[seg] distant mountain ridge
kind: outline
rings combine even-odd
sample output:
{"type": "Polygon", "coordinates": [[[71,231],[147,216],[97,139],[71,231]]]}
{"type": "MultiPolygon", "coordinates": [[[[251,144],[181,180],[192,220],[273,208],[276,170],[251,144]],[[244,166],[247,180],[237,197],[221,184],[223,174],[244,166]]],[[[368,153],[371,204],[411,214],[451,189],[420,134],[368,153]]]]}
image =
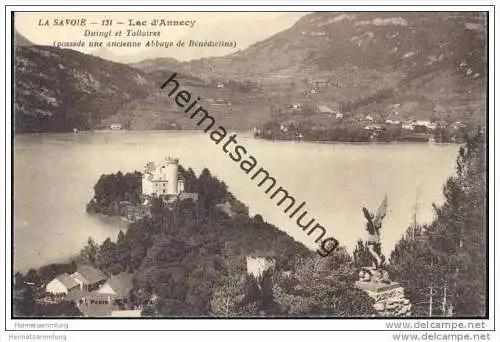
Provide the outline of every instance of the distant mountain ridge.
{"type": "Polygon", "coordinates": [[[164,57],[162,58],[145,59],[139,62],[130,64],[132,66],[141,70],[145,72],[151,72],[161,70],[176,70],[180,68],[183,63],[173,58],[164,57]]]}
{"type": "Polygon", "coordinates": [[[484,76],[485,44],[485,31],[486,19],[484,14],[469,12],[332,12],[319,12],[305,16],[289,29],[279,33],[265,40],[254,44],[245,50],[223,57],[204,59],[184,63],[184,67],[194,72],[203,70],[207,73],[214,72],[221,76],[242,77],[275,73],[280,70],[302,65],[317,70],[330,70],[347,64],[359,67],[372,69],[377,68],[403,69],[407,73],[415,72],[422,68],[443,66],[464,61],[484,76]]]}
{"type": "MultiPolygon", "coordinates": [[[[157,58],[126,65],[72,51],[47,47],[17,47],[15,64],[16,82],[15,92],[16,132],[53,131],[68,131],[73,128],[86,129],[106,127],[115,121],[130,129],[193,129],[191,122],[183,117],[158,90],[164,79],[176,71],[180,82],[198,96],[220,124],[230,129],[251,129],[271,120],[282,122],[289,121],[316,120],[316,116],[288,113],[286,109],[297,103],[312,109],[319,104],[339,110],[343,108],[359,116],[412,118],[468,121],[475,125],[484,125],[487,60],[486,49],[487,35],[485,14],[476,12],[320,12],[306,15],[290,28],[254,44],[246,49],[223,57],[206,58],[182,63],[172,58],[157,58]]],[[[94,51],[93,53],[106,57],[111,51],[94,51]]],[[[317,119],[327,123],[334,121],[328,116],[317,119]]],[[[27,43],[21,37],[17,43],[27,43]]]]}
{"type": "Polygon", "coordinates": [[[487,43],[486,14],[477,12],[320,12],[306,15],[290,28],[239,52],[223,57],[198,60],[182,64],[182,70],[206,79],[252,81],[259,83],[270,93],[275,93],[274,102],[287,107],[294,102],[301,102],[313,106],[317,103],[326,103],[334,108],[338,105],[361,102],[350,109],[360,115],[389,116],[412,117],[429,119],[433,117],[462,120],[469,119],[475,124],[484,125],[487,60],[486,49],[487,43]],[[382,91],[392,92],[391,97],[381,100],[377,94],[382,91]],[[399,110],[393,110],[392,106],[399,106],[399,110]],[[363,101],[372,97],[375,101],[363,101]]]}
{"type": "Polygon", "coordinates": [[[286,108],[295,102],[314,107],[318,103],[326,104],[332,108],[342,108],[347,103],[351,111],[361,115],[414,117],[427,119],[435,117],[439,119],[456,120],[470,119],[475,124],[484,124],[487,59],[486,52],[487,34],[486,30],[487,18],[483,12],[319,12],[304,16],[290,28],[252,45],[246,49],[223,57],[205,58],[181,63],[167,59],[147,60],[133,65],[149,73],[167,69],[195,76],[208,82],[253,82],[260,85],[263,94],[248,99],[247,103],[252,105],[251,114],[256,116],[255,120],[245,120],[239,128],[249,128],[260,125],[267,112],[267,120],[289,120],[286,116],[272,118],[270,111],[271,107],[286,108]],[[392,94],[382,99],[379,93],[392,94]]]}

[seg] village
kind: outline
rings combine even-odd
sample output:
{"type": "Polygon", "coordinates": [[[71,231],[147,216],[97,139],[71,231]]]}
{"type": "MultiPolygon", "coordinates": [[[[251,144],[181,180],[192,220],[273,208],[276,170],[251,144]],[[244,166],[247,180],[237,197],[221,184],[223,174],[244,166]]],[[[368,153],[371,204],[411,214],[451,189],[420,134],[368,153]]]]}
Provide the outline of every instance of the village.
{"type": "MultiPolygon", "coordinates": [[[[284,108],[274,109],[277,119],[263,124],[261,127],[254,127],[253,134],[257,138],[281,140],[328,141],[355,142],[390,142],[394,141],[407,142],[454,143],[463,141],[465,134],[469,129],[468,125],[460,121],[451,121],[440,118],[420,119],[412,116],[402,117],[398,112],[399,104],[391,105],[391,114],[383,115],[376,113],[359,113],[355,114],[348,111],[343,111],[342,106],[337,103],[304,104],[297,102],[284,108]]],[[[439,106],[435,108],[436,114],[441,110],[439,106]]]]}
{"type": "MultiPolygon", "coordinates": [[[[47,283],[40,284],[40,288],[34,290],[39,293],[36,299],[37,304],[42,306],[64,304],[73,306],[85,317],[140,317],[144,306],[135,302],[132,292],[134,287],[133,278],[133,273],[123,272],[109,277],[97,268],[90,265],[79,265],[73,274],[62,273],[47,283]]],[[[267,271],[275,268],[275,260],[268,257],[248,255],[246,259],[247,274],[259,279],[267,271]]],[[[152,295],[147,305],[154,305],[158,299],[156,295],[152,295]]],[[[24,286],[35,287],[33,283],[25,282],[24,286]]]]}

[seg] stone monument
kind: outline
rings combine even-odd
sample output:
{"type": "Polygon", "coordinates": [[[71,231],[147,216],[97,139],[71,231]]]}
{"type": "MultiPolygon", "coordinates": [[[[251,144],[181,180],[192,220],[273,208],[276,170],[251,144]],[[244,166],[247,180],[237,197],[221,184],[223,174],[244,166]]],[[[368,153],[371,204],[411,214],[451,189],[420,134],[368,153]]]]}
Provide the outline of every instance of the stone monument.
{"type": "Polygon", "coordinates": [[[356,283],[357,287],[365,291],[369,296],[375,300],[374,308],[381,316],[392,317],[399,317],[410,316],[411,312],[411,305],[408,299],[404,298],[404,289],[396,282],[391,281],[386,270],[386,259],[381,250],[380,232],[382,225],[382,221],[387,213],[387,196],[385,196],[375,215],[369,211],[366,207],[362,207],[364,215],[367,220],[366,226],[367,236],[365,240],[368,250],[372,259],[372,265],[362,267],[359,273],[359,279],[356,283]]]}

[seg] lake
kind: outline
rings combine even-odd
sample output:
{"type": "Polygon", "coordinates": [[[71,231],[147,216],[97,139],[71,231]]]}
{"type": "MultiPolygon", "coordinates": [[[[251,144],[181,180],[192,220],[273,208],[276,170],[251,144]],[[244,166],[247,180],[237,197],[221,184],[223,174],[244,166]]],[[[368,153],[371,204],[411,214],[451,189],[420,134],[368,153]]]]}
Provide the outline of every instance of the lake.
{"type": "MultiPolygon", "coordinates": [[[[159,162],[168,156],[177,157],[185,168],[191,167],[198,175],[205,166],[214,175],[225,182],[233,194],[250,208],[250,215],[261,214],[265,220],[275,225],[311,248],[315,248],[314,239],[300,230],[248,175],[202,132],[177,131],[163,132],[142,132],[114,131],[70,134],[41,134],[16,136],[13,150],[14,176],[14,269],[23,271],[52,262],[63,261],[79,252],[89,236],[100,242],[110,236],[114,241],[120,229],[125,229],[126,222],[119,219],[110,220],[86,214],[85,205],[93,197],[93,186],[102,174],[118,172],[141,171],[148,161],[159,162]]],[[[364,236],[365,221],[361,208],[365,205],[374,212],[387,193],[389,206],[382,230],[383,252],[388,255],[411,222],[415,204],[418,203],[417,218],[421,224],[433,219],[432,203],[442,203],[442,187],[446,179],[453,174],[459,145],[412,143],[371,144],[313,143],[280,141],[276,142],[253,139],[248,133],[239,133],[237,139],[277,181],[299,201],[306,201],[310,215],[328,229],[328,234],[352,250],[357,239],[364,236]]]]}

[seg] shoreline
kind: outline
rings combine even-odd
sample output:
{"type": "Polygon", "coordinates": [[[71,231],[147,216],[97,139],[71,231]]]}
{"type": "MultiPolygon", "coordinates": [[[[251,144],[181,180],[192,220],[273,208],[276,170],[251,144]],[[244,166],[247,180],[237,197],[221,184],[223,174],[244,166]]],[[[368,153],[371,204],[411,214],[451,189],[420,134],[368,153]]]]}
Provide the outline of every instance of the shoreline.
{"type": "MultiPolygon", "coordinates": [[[[233,133],[238,134],[242,134],[242,137],[257,140],[269,142],[282,142],[305,143],[332,144],[357,145],[397,145],[401,144],[407,145],[411,144],[426,145],[460,145],[460,142],[435,142],[413,141],[371,141],[367,142],[361,141],[358,142],[354,141],[330,140],[305,140],[283,139],[274,139],[255,137],[254,138],[252,130],[234,130],[233,133]]],[[[30,137],[39,136],[68,135],[74,136],[98,134],[117,134],[134,133],[165,134],[175,133],[180,134],[205,134],[203,130],[182,130],[178,129],[174,130],[115,130],[107,129],[105,130],[81,131],[76,133],[70,132],[47,132],[25,133],[15,133],[12,137],[32,136],[30,137]]]]}
{"type": "MultiPolygon", "coordinates": [[[[16,268],[15,265],[14,254],[12,257],[12,273],[14,274],[17,272],[25,273],[31,269],[35,269],[38,270],[43,267],[52,264],[56,264],[61,263],[63,264],[70,263],[78,258],[81,249],[85,247],[86,241],[82,239],[82,242],[80,250],[74,251],[71,255],[44,261],[41,265],[37,266],[25,266],[20,268],[16,268]]],[[[97,213],[93,214],[87,214],[91,216],[91,217],[96,218],[104,224],[112,226],[118,230],[116,234],[106,237],[109,238],[114,242],[116,241],[119,231],[123,230],[125,232],[128,228],[130,221],[123,217],[119,216],[109,216],[104,214],[97,213]]],[[[90,238],[95,239],[95,236],[89,236],[90,238]]],[[[94,240],[99,243],[103,241],[94,240]]]]}

